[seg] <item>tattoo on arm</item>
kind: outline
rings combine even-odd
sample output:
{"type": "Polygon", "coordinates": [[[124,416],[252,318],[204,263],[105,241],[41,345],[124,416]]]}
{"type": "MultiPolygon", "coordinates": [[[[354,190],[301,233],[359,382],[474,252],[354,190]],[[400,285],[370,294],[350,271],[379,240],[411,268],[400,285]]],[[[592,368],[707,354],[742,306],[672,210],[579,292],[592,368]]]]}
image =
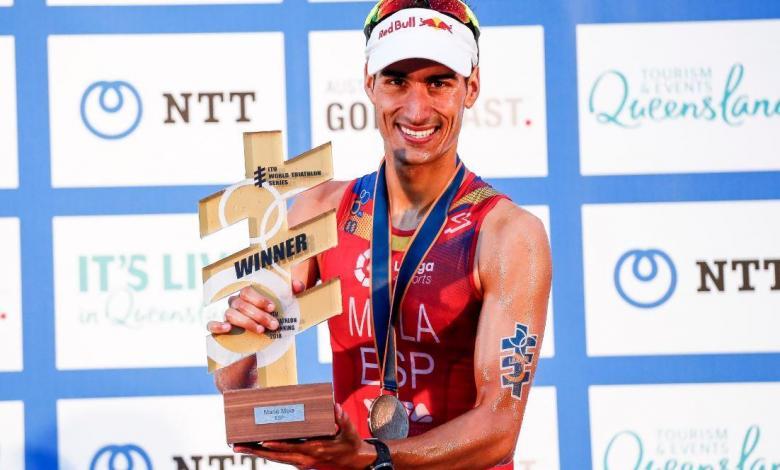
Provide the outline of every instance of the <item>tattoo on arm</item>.
{"type": "Polygon", "coordinates": [[[530,335],[528,326],[518,322],[515,326],[514,335],[502,338],[500,342],[501,356],[500,360],[501,372],[501,387],[510,388],[512,396],[517,399],[521,398],[523,387],[530,382],[532,361],[537,351],[537,335],[530,335]]]}

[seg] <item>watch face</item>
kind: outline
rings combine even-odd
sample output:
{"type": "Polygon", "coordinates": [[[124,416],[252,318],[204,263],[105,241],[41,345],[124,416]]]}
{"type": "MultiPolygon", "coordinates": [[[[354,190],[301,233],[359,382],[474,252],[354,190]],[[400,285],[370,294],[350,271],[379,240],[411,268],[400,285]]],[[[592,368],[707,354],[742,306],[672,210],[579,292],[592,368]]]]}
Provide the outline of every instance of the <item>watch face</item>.
{"type": "Polygon", "coordinates": [[[409,418],[405,407],[394,395],[379,395],[372,403],[369,413],[368,422],[370,431],[373,437],[384,440],[389,440],[402,439],[408,437],[409,427],[409,418]]]}

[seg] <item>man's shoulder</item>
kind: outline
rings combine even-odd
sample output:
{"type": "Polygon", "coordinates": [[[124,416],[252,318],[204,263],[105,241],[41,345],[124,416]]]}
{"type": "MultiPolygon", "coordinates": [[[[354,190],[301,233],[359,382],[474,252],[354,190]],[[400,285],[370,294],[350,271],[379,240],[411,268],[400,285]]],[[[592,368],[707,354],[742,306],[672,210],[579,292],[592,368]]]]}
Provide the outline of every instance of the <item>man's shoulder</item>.
{"type": "Polygon", "coordinates": [[[344,193],[352,181],[328,181],[302,193],[297,197],[290,213],[290,223],[294,225],[314,217],[330,210],[337,210],[344,193]]]}
{"type": "Polygon", "coordinates": [[[549,253],[549,243],[543,222],[536,216],[508,199],[501,199],[485,217],[480,233],[480,243],[485,249],[483,254],[491,253],[496,256],[502,257],[507,256],[525,256],[530,252],[541,250],[549,253]]]}
{"type": "Polygon", "coordinates": [[[541,220],[529,211],[525,209],[508,199],[501,199],[490,212],[486,215],[485,224],[485,228],[491,228],[496,230],[512,232],[516,231],[529,232],[545,232],[544,226],[541,220]]]}

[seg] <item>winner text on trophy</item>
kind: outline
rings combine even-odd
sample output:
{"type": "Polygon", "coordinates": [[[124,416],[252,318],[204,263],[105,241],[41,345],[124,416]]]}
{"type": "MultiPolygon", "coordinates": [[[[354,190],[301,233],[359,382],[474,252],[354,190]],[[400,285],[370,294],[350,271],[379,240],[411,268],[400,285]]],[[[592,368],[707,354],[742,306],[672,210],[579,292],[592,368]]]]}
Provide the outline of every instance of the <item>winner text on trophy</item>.
{"type": "Polygon", "coordinates": [[[325,144],[288,161],[283,160],[282,135],[280,131],[244,133],[245,180],[199,201],[200,235],[204,237],[245,219],[249,222],[250,247],[203,268],[204,300],[209,304],[250,286],[272,301],[276,309],[272,314],[280,322],[277,330],[258,334],[234,326],[231,333],[207,337],[208,367],[211,372],[254,354],[257,358],[257,388],[224,392],[227,443],[250,443],[271,440],[328,436],[336,433],[332,384],[297,385],[295,350],[295,335],[341,312],[341,292],[339,279],[321,284],[297,296],[292,291],[290,270],[292,265],[315,256],[337,245],[336,214],[333,210],[289,229],[287,222],[287,200],[333,177],[331,144],[325,144]]]}

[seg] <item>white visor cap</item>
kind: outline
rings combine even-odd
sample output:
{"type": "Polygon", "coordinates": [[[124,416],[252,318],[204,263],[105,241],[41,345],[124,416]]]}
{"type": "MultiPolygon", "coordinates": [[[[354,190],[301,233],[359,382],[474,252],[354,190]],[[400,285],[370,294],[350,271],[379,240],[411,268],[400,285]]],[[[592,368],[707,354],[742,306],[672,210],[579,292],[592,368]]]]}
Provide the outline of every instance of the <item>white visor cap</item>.
{"type": "Polygon", "coordinates": [[[468,27],[451,17],[432,9],[420,8],[411,8],[401,10],[384,19],[373,29],[365,50],[368,74],[372,75],[392,64],[402,60],[417,58],[430,60],[446,66],[462,76],[470,77],[473,67],[478,66],[479,58],[478,45],[473,33],[468,27]]]}

